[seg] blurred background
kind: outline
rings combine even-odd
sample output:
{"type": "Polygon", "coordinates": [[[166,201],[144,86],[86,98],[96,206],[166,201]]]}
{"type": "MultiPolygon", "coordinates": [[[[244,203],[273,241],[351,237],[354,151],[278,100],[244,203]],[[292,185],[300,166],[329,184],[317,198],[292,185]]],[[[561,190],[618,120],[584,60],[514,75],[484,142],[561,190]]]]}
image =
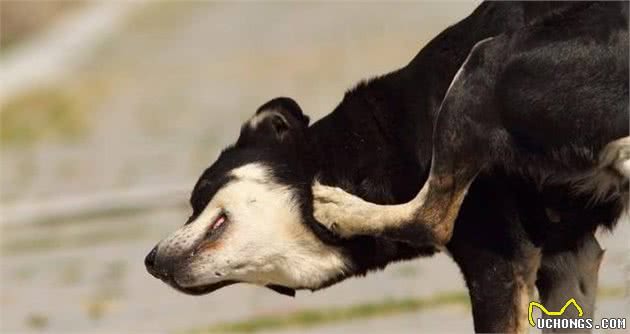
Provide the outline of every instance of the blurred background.
{"type": "MultiPolygon", "coordinates": [[[[190,214],[186,199],[197,177],[215,159],[220,149],[236,140],[241,123],[251,116],[259,105],[276,96],[292,96],[315,121],[333,109],[348,89],[360,80],[396,69],[407,63],[429,39],[473,10],[477,2],[417,2],[235,3],[192,1],[28,1],[0,0],[0,147],[1,259],[0,330],[4,333],[205,333],[222,332],[341,333],[352,331],[367,333],[428,331],[471,332],[472,321],[463,281],[455,264],[445,255],[398,264],[364,278],[352,279],[317,293],[299,292],[294,300],[260,288],[243,285],[226,288],[204,297],[183,296],[146,274],[142,260],[155,243],[181,225],[190,214]]],[[[622,223],[614,235],[599,236],[607,251],[602,267],[598,316],[626,316],[630,313],[626,287],[630,278],[629,224],[622,223]]]]}

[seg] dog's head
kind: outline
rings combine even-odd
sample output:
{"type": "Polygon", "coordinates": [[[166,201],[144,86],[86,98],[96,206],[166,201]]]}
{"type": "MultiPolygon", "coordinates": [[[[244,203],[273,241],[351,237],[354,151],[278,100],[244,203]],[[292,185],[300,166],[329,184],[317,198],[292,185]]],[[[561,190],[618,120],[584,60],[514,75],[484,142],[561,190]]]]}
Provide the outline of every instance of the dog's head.
{"type": "Polygon", "coordinates": [[[296,289],[318,289],[369,270],[383,267],[390,262],[433,252],[431,248],[413,248],[407,245],[366,237],[359,237],[348,240],[339,240],[321,227],[312,216],[312,203],[311,185],[316,171],[312,161],[307,137],[308,119],[293,100],[286,98],[277,98],[261,106],[254,116],[243,125],[237,143],[222,152],[217,161],[204,171],[193,190],[191,198],[192,214],[186,223],[170,236],[158,243],[145,260],[148,271],[180,291],[191,294],[205,294],[227,285],[242,282],[265,286],[284,294],[293,295],[296,289]]]}

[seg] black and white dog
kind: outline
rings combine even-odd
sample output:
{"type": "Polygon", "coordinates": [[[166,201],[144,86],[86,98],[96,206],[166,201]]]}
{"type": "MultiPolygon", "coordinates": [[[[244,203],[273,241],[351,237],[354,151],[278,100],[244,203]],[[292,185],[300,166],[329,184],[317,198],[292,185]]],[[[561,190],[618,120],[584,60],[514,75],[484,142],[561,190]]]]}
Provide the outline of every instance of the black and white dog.
{"type": "Polygon", "coordinates": [[[528,297],[536,286],[546,307],[557,309],[571,296],[579,300],[587,316],[592,314],[599,262],[603,253],[592,235],[599,226],[612,228],[627,201],[630,152],[628,133],[628,7],[626,3],[511,3],[488,2],[432,40],[407,66],[359,85],[347,93],[335,111],[312,125],[296,103],[288,98],[277,98],[261,106],[243,126],[237,142],[223,151],[216,162],[202,174],[191,195],[192,214],[185,225],[157,245],[144,260],[149,272],[179,290],[191,294],[204,294],[237,282],[254,283],[291,296],[297,288],[316,290],[356,275],[384,268],[388,263],[432,254],[446,248],[460,267],[469,289],[476,331],[513,332],[525,330],[528,297]]]}

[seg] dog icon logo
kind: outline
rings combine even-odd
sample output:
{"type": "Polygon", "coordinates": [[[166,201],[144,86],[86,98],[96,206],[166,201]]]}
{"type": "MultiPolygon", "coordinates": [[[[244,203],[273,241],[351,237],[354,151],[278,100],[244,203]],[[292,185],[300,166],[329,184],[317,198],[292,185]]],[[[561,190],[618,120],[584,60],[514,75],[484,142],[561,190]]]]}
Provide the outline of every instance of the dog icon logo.
{"type": "Polygon", "coordinates": [[[546,309],[543,305],[537,302],[533,301],[529,303],[528,314],[529,323],[533,327],[535,327],[535,323],[533,317],[533,310],[534,306],[538,307],[543,313],[549,316],[558,316],[562,315],[569,306],[570,305],[574,305],[578,312],[578,316],[581,317],[583,316],[583,311],[581,307],[574,298],[570,298],[565,304],[559,311],[550,311],[546,309]]]}

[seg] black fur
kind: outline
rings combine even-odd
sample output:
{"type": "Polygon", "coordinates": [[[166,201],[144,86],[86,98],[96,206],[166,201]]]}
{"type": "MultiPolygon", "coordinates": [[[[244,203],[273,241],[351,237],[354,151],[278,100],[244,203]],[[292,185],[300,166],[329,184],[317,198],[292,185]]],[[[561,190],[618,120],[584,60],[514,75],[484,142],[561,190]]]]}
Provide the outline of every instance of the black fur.
{"type": "MultiPolygon", "coordinates": [[[[307,118],[293,100],[286,98],[275,99],[262,106],[257,113],[275,110],[285,116],[284,121],[271,118],[260,127],[252,128],[244,125],[237,143],[223,152],[218,160],[201,177],[193,193],[192,206],[204,207],[218,183],[228,182],[222,175],[242,164],[259,161],[270,166],[276,180],[293,188],[301,207],[304,222],[325,243],[343,248],[356,270],[348,275],[362,275],[371,270],[381,269],[391,262],[429,255],[437,251],[431,241],[412,244],[365,236],[341,240],[313,219],[311,186],[316,177],[323,183],[340,187],[369,201],[384,204],[402,203],[411,200],[426,180],[431,160],[433,129],[439,107],[453,77],[474,45],[482,39],[508,32],[518,34],[518,30],[531,24],[542,24],[540,37],[530,43],[551,43],[563,33],[560,27],[556,33],[546,32],[547,22],[562,22],[563,18],[599,4],[581,3],[516,3],[487,2],[481,5],[468,17],[439,34],[405,67],[380,77],[361,83],[347,93],[337,108],[330,114],[309,127],[307,118]],[[553,16],[555,21],[544,21],[553,16]]],[[[541,187],[525,175],[489,169],[474,182],[459,214],[448,250],[460,267],[470,290],[476,331],[503,332],[513,328],[513,306],[520,271],[535,274],[538,267],[532,262],[533,254],[543,252],[542,262],[553,266],[557,254],[569,253],[573,256],[583,249],[583,240],[591,235],[598,226],[612,227],[621,209],[616,202],[605,202],[589,205],[589,197],[571,194],[567,185],[558,184],[541,187]],[[545,209],[551,209],[559,214],[560,222],[549,221],[545,209]],[[505,314],[495,314],[494,310],[505,310],[505,314]]],[[[518,140],[535,150],[541,138],[548,141],[559,135],[574,136],[576,140],[591,142],[592,137],[578,138],[580,133],[558,133],[556,129],[546,129],[539,115],[531,115],[529,110],[522,110],[521,118],[506,121],[531,125],[518,140]]],[[[522,92],[505,92],[526,99],[527,86],[540,83],[523,83],[522,92]]],[[[614,126],[619,120],[605,120],[603,126],[614,126]]],[[[567,275],[578,275],[578,269],[562,271],[567,275]]],[[[585,30],[589,30],[592,18],[585,17],[585,30]]],[[[547,291],[553,284],[541,284],[539,288],[547,291]]],[[[322,287],[341,281],[345,276],[326,283],[322,287]]],[[[596,271],[584,279],[597,279],[596,271]]],[[[471,66],[484,59],[471,59],[471,66]]],[[[560,78],[542,78],[546,83],[560,78]]],[[[520,71],[517,65],[510,70],[520,71]]],[[[622,127],[617,132],[628,131],[622,127]]]]}

